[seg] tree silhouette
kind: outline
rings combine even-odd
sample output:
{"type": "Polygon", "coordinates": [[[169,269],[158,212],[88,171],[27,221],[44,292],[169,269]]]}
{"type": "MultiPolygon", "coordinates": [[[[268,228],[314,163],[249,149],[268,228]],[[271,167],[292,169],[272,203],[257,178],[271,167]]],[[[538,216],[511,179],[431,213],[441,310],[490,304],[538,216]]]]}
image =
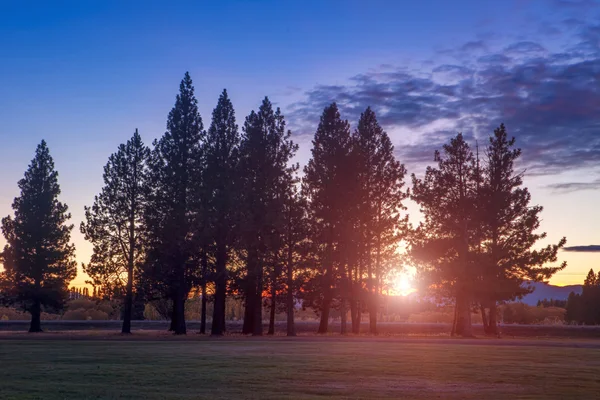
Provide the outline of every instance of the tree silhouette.
{"type": "Polygon", "coordinates": [[[262,295],[264,288],[264,273],[267,266],[273,267],[274,254],[280,250],[281,243],[278,228],[282,214],[284,199],[282,190],[289,182],[288,176],[294,171],[294,166],[288,166],[289,162],[297,150],[297,145],[290,140],[291,132],[286,130],[284,117],[279,109],[274,112],[270,101],[265,97],[257,113],[252,111],[245,121],[240,149],[240,163],[241,195],[240,204],[243,217],[241,221],[242,240],[241,244],[246,266],[244,281],[242,285],[245,299],[245,310],[243,332],[262,336],[262,295]]]}
{"type": "MultiPolygon", "coordinates": [[[[361,114],[354,137],[354,151],[357,156],[356,161],[358,172],[358,227],[363,259],[367,274],[366,283],[368,295],[367,300],[370,317],[370,334],[377,334],[376,324],[379,308],[378,299],[380,295],[381,283],[384,274],[383,263],[395,254],[402,232],[406,232],[407,216],[401,218],[400,212],[405,209],[402,202],[409,196],[403,190],[406,168],[395,159],[393,146],[388,135],[380,126],[371,107],[361,114]]],[[[358,333],[360,315],[354,315],[361,309],[357,306],[353,306],[353,332],[358,333]]],[[[354,285],[361,286],[360,279],[354,285]]]]}
{"type": "Polygon", "coordinates": [[[122,333],[131,333],[131,325],[133,302],[134,270],[139,269],[144,254],[143,251],[141,234],[145,201],[147,167],[146,162],[149,156],[149,149],[144,145],[137,129],[131,139],[120,145],[116,153],[112,154],[103,171],[104,186],[100,194],[96,196],[92,207],[85,207],[86,221],[81,223],[80,229],[85,239],[93,243],[93,253],[89,264],[83,266],[84,270],[90,277],[93,285],[102,287],[105,293],[114,293],[115,289],[125,289],[124,309],[122,333]]]}
{"type": "Polygon", "coordinates": [[[197,196],[200,191],[203,164],[202,145],[204,136],[202,120],[199,114],[190,73],[186,73],[181,83],[174,107],[168,115],[167,130],[160,140],[155,141],[148,161],[149,169],[149,190],[147,204],[145,211],[145,245],[147,249],[147,256],[144,268],[149,282],[155,291],[171,299],[173,304],[172,319],[172,329],[175,334],[186,334],[186,329],[184,309],[187,298],[191,289],[198,284],[199,253],[202,245],[198,231],[202,229],[201,201],[197,196]]]}
{"type": "Polygon", "coordinates": [[[566,244],[564,237],[557,245],[550,245],[540,250],[531,249],[537,242],[546,238],[546,233],[536,233],[540,225],[540,215],[543,207],[530,205],[531,196],[527,188],[523,186],[523,174],[514,172],[514,164],[521,155],[521,150],[515,147],[515,138],[509,139],[504,125],[501,125],[490,138],[485,154],[486,162],[483,168],[483,181],[480,187],[476,208],[482,229],[483,236],[478,238],[481,242],[479,259],[481,279],[476,296],[482,300],[482,309],[489,308],[489,316],[483,315],[487,334],[497,335],[496,310],[496,301],[512,300],[531,291],[525,284],[532,281],[544,281],[566,267],[566,262],[558,266],[546,265],[556,261],[558,250],[566,244]]]}
{"type": "Polygon", "coordinates": [[[577,324],[594,325],[600,324],[600,274],[596,275],[591,268],[585,279],[581,294],[576,294],[571,292],[567,300],[565,320],[569,322],[577,324]]]}
{"type": "MultiPolygon", "coordinates": [[[[224,323],[225,317],[225,306],[227,283],[227,266],[231,252],[236,243],[238,222],[237,215],[238,208],[237,199],[239,199],[237,169],[238,171],[240,137],[233,107],[226,90],[223,90],[216,107],[213,111],[211,125],[208,130],[204,146],[205,168],[203,176],[203,195],[205,199],[205,212],[207,220],[206,229],[207,244],[212,248],[213,258],[215,262],[215,299],[211,331],[212,335],[222,335],[225,329],[224,323]]],[[[202,306],[205,311],[207,262],[205,258],[203,266],[202,306]]],[[[202,317],[201,332],[205,329],[205,317],[202,317]]]]}
{"type": "Polygon", "coordinates": [[[478,222],[474,210],[477,203],[478,179],[476,159],[470,147],[460,133],[443,147],[443,153],[436,151],[434,159],[437,163],[437,168],[428,166],[423,180],[412,174],[413,186],[412,198],[419,204],[424,220],[411,235],[411,255],[421,274],[429,285],[444,294],[455,299],[455,316],[452,333],[463,336],[472,336],[471,323],[471,305],[474,299],[473,292],[477,276],[476,265],[473,259],[471,250],[475,245],[478,222]]]}
{"type": "Polygon", "coordinates": [[[320,321],[318,333],[327,333],[330,311],[335,295],[334,291],[337,284],[340,271],[341,254],[340,250],[343,246],[344,236],[347,232],[342,227],[347,211],[347,189],[353,178],[351,157],[352,143],[349,123],[341,118],[337,105],[334,103],[325,108],[320,118],[320,122],[312,142],[312,156],[304,170],[303,191],[309,203],[309,217],[311,221],[314,247],[318,261],[319,273],[313,287],[314,297],[311,303],[320,310],[320,321]]]}
{"type": "Polygon", "coordinates": [[[29,332],[41,332],[41,316],[42,306],[53,308],[61,308],[68,295],[68,283],[76,277],[76,263],[74,259],[74,245],[70,244],[70,235],[73,225],[67,225],[67,221],[71,218],[67,206],[58,200],[61,191],[58,182],[58,174],[54,168],[54,163],[46,143],[43,139],[36,149],[36,153],[23,178],[18,183],[21,193],[13,202],[14,217],[8,216],[2,219],[2,231],[7,241],[3,254],[5,279],[11,283],[9,297],[32,315],[29,332]]]}
{"type": "Polygon", "coordinates": [[[287,319],[286,328],[287,336],[296,336],[294,317],[295,309],[295,299],[303,281],[302,271],[306,261],[308,246],[307,240],[310,232],[309,221],[307,217],[307,205],[306,200],[299,189],[295,184],[290,186],[286,196],[283,215],[285,219],[284,224],[284,237],[285,263],[286,309],[287,319]]]}

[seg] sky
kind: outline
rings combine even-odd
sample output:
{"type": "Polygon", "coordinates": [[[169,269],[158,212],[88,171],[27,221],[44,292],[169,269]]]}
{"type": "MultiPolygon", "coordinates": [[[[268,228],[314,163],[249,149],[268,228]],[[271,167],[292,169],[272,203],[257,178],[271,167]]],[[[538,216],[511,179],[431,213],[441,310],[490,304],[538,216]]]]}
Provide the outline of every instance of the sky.
{"type": "MultiPolygon", "coordinates": [[[[559,254],[569,265],[550,280],[559,285],[582,283],[589,268],[600,269],[600,247],[580,247],[600,244],[600,93],[600,3],[595,0],[527,0],[481,1],[477,0],[363,1],[119,1],[4,1],[0,3],[0,216],[9,215],[13,198],[18,195],[17,183],[32,158],[37,144],[45,138],[54,158],[62,191],[61,200],[68,204],[75,226],[72,237],[79,262],[88,262],[92,249],[79,232],[84,205],[90,205],[102,186],[102,168],[110,154],[138,128],[147,145],[164,133],[166,118],[173,105],[180,81],[187,70],[194,81],[200,110],[206,128],[220,92],[226,87],[235,107],[238,123],[267,96],[282,110],[300,148],[297,159],[305,164],[310,155],[310,142],[323,107],[335,100],[353,127],[366,106],[373,107],[395,146],[396,156],[418,177],[433,160],[433,152],[459,132],[481,145],[502,121],[524,152],[519,168],[526,172],[525,182],[531,191],[533,203],[544,206],[542,228],[549,235],[542,244],[557,243],[564,235],[573,249],[559,254]]],[[[416,224],[417,206],[408,204],[416,224]]],[[[86,278],[80,273],[74,284],[83,285],[86,278]]]]}

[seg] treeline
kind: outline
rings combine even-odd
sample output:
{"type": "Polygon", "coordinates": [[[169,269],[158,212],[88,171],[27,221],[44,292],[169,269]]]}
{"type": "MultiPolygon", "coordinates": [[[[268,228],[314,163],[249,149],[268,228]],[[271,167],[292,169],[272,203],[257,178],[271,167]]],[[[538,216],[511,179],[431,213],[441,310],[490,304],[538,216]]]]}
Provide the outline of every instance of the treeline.
{"type": "Polygon", "coordinates": [[[582,287],[582,293],[578,294],[571,292],[567,300],[566,309],[566,319],[569,323],[585,325],[600,325],[600,270],[597,275],[592,268],[590,269],[582,287]]]}
{"type": "Polygon", "coordinates": [[[567,305],[567,300],[551,299],[553,298],[549,299],[544,298],[543,300],[538,300],[537,304],[535,305],[538,307],[546,308],[555,307],[566,309],[567,305]]]}
{"type": "MultiPolygon", "coordinates": [[[[471,336],[471,310],[480,308],[487,332],[496,333],[496,303],[518,297],[529,291],[523,282],[544,280],[565,266],[548,266],[565,242],[538,250],[532,248],[545,234],[537,232],[541,207],[530,205],[530,195],[512,164],[522,155],[501,125],[490,138],[481,160],[460,133],[433,156],[437,166],[428,167],[422,180],[412,175],[412,191],[405,188],[406,168],[396,159],[393,144],[369,107],[361,115],[355,130],[342,118],[335,102],[324,109],[313,139],[311,157],[302,172],[292,161],[298,150],[279,108],[274,109],[268,98],[246,117],[240,131],[227,91],[222,92],[207,130],[199,113],[192,80],[186,72],[167,122],[166,132],[148,148],[137,131],[128,142],[119,146],[104,168],[104,186],[87,209],[80,230],[93,245],[93,256],[83,267],[98,297],[123,299],[123,333],[130,333],[133,307],[143,301],[163,304],[174,334],[186,334],[185,309],[187,299],[194,293],[202,296],[201,333],[207,332],[207,301],[212,301],[211,335],[222,335],[225,331],[225,306],[227,297],[241,298],[244,305],[243,334],[263,335],[263,307],[269,309],[269,335],[274,333],[276,312],[287,312],[287,335],[294,335],[294,306],[300,302],[320,315],[319,333],[326,333],[332,312],[341,316],[341,333],[359,333],[363,312],[369,315],[369,333],[376,334],[383,287],[388,276],[403,265],[398,246],[403,240],[409,248],[405,258],[416,266],[423,286],[456,305],[452,334],[471,336]],[[423,221],[415,229],[409,224],[405,204],[409,197],[420,205],[423,221]]],[[[58,201],[58,176],[44,140],[19,185],[22,193],[13,202],[14,216],[2,219],[2,229],[8,243],[3,252],[2,301],[21,305],[32,315],[31,332],[40,331],[40,311],[62,306],[76,272],[67,206],[58,201]]]]}

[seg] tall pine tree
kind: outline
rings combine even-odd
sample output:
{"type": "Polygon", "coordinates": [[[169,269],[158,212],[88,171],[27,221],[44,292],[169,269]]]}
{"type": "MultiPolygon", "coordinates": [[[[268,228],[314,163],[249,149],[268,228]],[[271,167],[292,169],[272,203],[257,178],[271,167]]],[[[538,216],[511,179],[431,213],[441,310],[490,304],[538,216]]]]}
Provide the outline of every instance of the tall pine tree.
{"type": "Polygon", "coordinates": [[[308,246],[309,229],[307,215],[307,203],[301,192],[294,182],[289,189],[286,195],[283,214],[284,218],[284,234],[283,238],[285,255],[285,263],[286,311],[287,317],[286,328],[287,336],[296,336],[295,323],[294,319],[296,295],[300,289],[300,285],[303,280],[302,272],[306,261],[308,246]]]}
{"type": "MultiPolygon", "coordinates": [[[[389,137],[379,124],[372,109],[368,108],[361,115],[354,137],[355,146],[354,150],[357,155],[358,181],[358,229],[366,272],[367,302],[370,318],[370,334],[377,334],[377,314],[379,310],[379,299],[385,264],[389,256],[394,256],[402,233],[406,232],[407,216],[401,217],[400,212],[405,209],[402,202],[408,195],[403,189],[406,168],[395,159],[393,146],[389,137]]],[[[360,314],[360,307],[355,305],[352,309],[353,315],[353,331],[358,334],[360,314]]],[[[354,284],[361,286],[360,276],[354,284]]]]}
{"type": "Polygon", "coordinates": [[[505,126],[501,125],[490,138],[486,151],[483,169],[483,179],[481,183],[476,206],[473,210],[478,210],[479,225],[482,229],[479,247],[481,251],[479,258],[481,279],[476,296],[480,299],[487,334],[497,335],[496,306],[497,301],[512,300],[532,290],[527,287],[528,282],[545,281],[557,272],[565,268],[566,264],[555,266],[546,265],[556,261],[558,251],[567,243],[564,238],[556,245],[549,245],[539,250],[532,249],[537,242],[546,238],[546,233],[539,233],[541,206],[530,204],[531,196],[527,188],[523,186],[523,174],[515,172],[514,165],[521,155],[521,149],[515,148],[515,138],[508,138],[505,126]],[[485,308],[489,309],[489,315],[485,315],[485,308]]]}
{"type": "Polygon", "coordinates": [[[470,147],[460,133],[443,147],[443,153],[436,151],[434,159],[437,163],[437,167],[427,167],[424,179],[417,179],[413,173],[413,186],[412,197],[419,205],[424,219],[411,236],[411,255],[419,271],[431,288],[436,288],[439,294],[455,300],[455,316],[452,331],[453,335],[472,336],[471,315],[471,306],[474,299],[474,288],[479,275],[472,254],[479,222],[474,211],[477,202],[478,184],[478,171],[476,159],[470,147]]]}
{"type": "Polygon", "coordinates": [[[143,253],[141,233],[146,196],[147,172],[146,162],[150,151],[143,143],[137,129],[131,139],[120,145],[116,153],[112,154],[103,171],[104,186],[100,194],[96,196],[92,207],[85,207],[86,221],[81,223],[80,230],[93,245],[93,253],[89,264],[84,265],[84,270],[90,277],[94,286],[101,286],[104,293],[119,289],[125,293],[122,333],[131,333],[131,323],[133,306],[134,274],[140,267],[144,253],[143,253]]]}
{"type": "Polygon", "coordinates": [[[257,113],[252,111],[245,121],[240,149],[241,207],[243,217],[241,224],[243,253],[246,264],[246,270],[243,286],[245,301],[245,311],[243,332],[262,336],[262,297],[265,280],[264,274],[267,267],[275,267],[272,263],[274,252],[279,251],[278,227],[282,217],[284,200],[282,189],[289,181],[288,176],[293,173],[295,167],[288,164],[297,150],[297,145],[290,140],[291,132],[286,130],[284,117],[279,109],[273,112],[272,103],[265,97],[257,113]]]}
{"type": "MultiPolygon", "coordinates": [[[[213,112],[211,125],[208,130],[204,150],[204,154],[206,165],[203,175],[203,195],[205,199],[205,210],[207,223],[206,230],[207,246],[207,251],[212,252],[215,265],[215,291],[211,335],[222,335],[225,330],[225,305],[228,276],[227,266],[237,238],[238,216],[238,179],[237,172],[239,161],[239,153],[240,137],[236,123],[234,109],[226,90],[223,91],[213,112]]],[[[204,284],[202,293],[204,310],[206,291],[204,284]]],[[[203,282],[207,282],[205,276],[207,269],[203,264],[203,282]]]]}
{"type": "Polygon", "coordinates": [[[10,285],[9,297],[32,315],[29,332],[41,332],[41,317],[42,307],[61,308],[68,295],[68,283],[76,277],[76,263],[74,259],[74,245],[70,243],[70,235],[73,225],[67,225],[67,221],[71,218],[67,206],[58,200],[61,191],[58,182],[58,174],[46,143],[42,141],[37,147],[35,156],[24,176],[18,183],[21,193],[13,202],[14,217],[8,216],[2,219],[2,231],[7,241],[4,251],[4,274],[10,285]]]}
{"type": "Polygon", "coordinates": [[[199,261],[202,244],[200,230],[202,230],[201,200],[199,196],[204,161],[202,155],[202,147],[204,136],[202,120],[198,110],[191,77],[187,71],[180,85],[175,105],[169,114],[167,122],[167,130],[161,139],[154,142],[154,146],[149,158],[149,190],[145,212],[145,245],[148,249],[145,264],[145,278],[157,292],[171,300],[173,305],[171,329],[177,334],[186,334],[185,313],[185,303],[191,289],[199,283],[199,261]]]}
{"type": "Polygon", "coordinates": [[[312,156],[304,170],[303,191],[309,203],[309,216],[312,227],[312,240],[318,261],[318,272],[312,290],[315,295],[311,302],[320,312],[320,321],[318,333],[327,333],[331,305],[335,297],[341,271],[341,258],[344,238],[347,231],[345,221],[347,214],[346,206],[348,194],[347,188],[352,177],[351,171],[353,165],[351,161],[352,141],[349,124],[346,120],[342,120],[336,103],[332,104],[324,109],[312,143],[312,156]]]}

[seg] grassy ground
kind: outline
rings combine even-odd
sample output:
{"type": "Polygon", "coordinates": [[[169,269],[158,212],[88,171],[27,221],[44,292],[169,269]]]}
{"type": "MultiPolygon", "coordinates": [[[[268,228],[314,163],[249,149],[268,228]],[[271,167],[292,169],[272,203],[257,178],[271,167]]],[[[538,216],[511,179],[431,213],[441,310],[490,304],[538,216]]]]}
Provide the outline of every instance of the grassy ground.
{"type": "Polygon", "coordinates": [[[199,341],[37,340],[0,340],[0,399],[213,399],[220,398],[267,399],[342,398],[463,399],[546,399],[595,398],[600,390],[600,348],[538,346],[533,343],[516,346],[457,341],[432,342],[358,339],[342,341],[314,338],[283,340],[224,339],[199,341]]]}

